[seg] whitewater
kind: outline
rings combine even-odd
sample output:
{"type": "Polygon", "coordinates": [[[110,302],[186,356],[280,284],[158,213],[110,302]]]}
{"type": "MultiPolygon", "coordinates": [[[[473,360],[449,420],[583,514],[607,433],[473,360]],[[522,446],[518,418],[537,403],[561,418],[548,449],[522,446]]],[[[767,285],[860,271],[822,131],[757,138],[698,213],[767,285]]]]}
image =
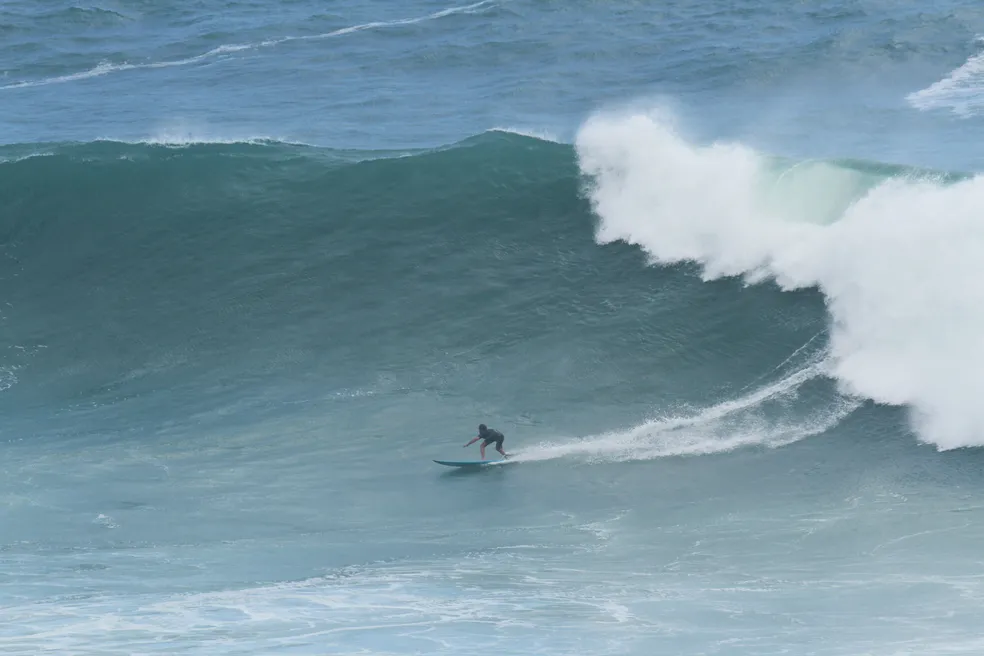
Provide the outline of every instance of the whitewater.
{"type": "Polygon", "coordinates": [[[913,426],[922,439],[944,448],[984,444],[984,418],[975,392],[984,381],[984,316],[981,291],[971,283],[984,250],[984,231],[977,217],[984,181],[978,177],[949,183],[930,173],[893,176],[874,184],[865,172],[804,161],[783,166],[740,144],[689,145],[653,116],[635,115],[624,118],[593,118],[578,135],[577,146],[582,169],[593,178],[592,202],[601,219],[596,236],[601,243],[619,239],[641,246],[657,263],[700,262],[705,279],[742,274],[752,281],[771,276],[783,290],[814,286],[823,291],[831,316],[831,369],[847,392],[911,409],[913,426]]]}
{"type": "Polygon", "coordinates": [[[984,250],[981,124],[983,14],[974,3],[772,2],[611,6],[577,0],[562,6],[521,0],[295,3],[31,3],[17,0],[0,7],[0,648],[10,654],[592,654],[819,655],[967,654],[980,652],[984,416],[976,397],[984,361],[984,316],[978,272],[984,250]],[[477,458],[477,445],[463,448],[481,422],[503,432],[512,466],[458,471],[432,460],[477,458]]]}

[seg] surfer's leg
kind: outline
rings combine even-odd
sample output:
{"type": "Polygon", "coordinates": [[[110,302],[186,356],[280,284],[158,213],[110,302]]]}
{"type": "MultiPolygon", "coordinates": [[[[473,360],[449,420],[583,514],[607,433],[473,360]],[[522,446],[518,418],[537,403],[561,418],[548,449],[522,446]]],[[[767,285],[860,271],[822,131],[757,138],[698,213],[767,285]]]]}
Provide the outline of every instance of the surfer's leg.
{"type": "Polygon", "coordinates": [[[483,443],[480,448],[481,458],[483,460],[485,460],[485,449],[486,445],[487,444],[483,443]]]}

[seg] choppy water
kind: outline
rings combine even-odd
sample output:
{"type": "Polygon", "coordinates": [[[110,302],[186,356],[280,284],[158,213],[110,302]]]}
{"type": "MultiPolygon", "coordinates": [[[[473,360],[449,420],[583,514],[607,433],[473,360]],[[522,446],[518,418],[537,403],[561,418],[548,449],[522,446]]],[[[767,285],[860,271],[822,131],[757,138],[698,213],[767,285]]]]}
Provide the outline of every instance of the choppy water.
{"type": "Polygon", "coordinates": [[[361,3],[5,3],[0,13],[0,644],[7,653],[356,654],[948,654],[980,651],[984,414],[978,399],[984,369],[980,153],[976,145],[984,88],[979,41],[984,13],[973,3],[622,3],[361,3]],[[502,430],[517,464],[475,473],[446,470],[431,460],[478,456],[461,448],[480,421],[502,430]]]}

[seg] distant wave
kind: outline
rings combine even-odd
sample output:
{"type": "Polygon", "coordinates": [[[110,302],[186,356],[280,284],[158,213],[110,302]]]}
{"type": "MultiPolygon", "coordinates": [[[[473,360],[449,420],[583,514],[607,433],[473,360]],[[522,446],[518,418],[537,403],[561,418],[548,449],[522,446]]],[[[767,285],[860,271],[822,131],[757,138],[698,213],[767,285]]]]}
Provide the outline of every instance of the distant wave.
{"type": "MultiPolygon", "coordinates": [[[[969,116],[984,107],[984,53],[979,53],[972,56],[960,66],[938,81],[927,87],[907,95],[907,101],[914,107],[921,110],[948,109],[960,116],[969,116]]],[[[984,38],[978,38],[978,44],[984,43],[984,38]]]]}
{"type": "Polygon", "coordinates": [[[224,133],[220,130],[214,130],[205,126],[178,124],[171,124],[158,129],[148,136],[134,139],[118,140],[124,143],[172,146],[182,146],[212,144],[251,144],[255,145],[270,144],[280,144],[302,146],[312,145],[281,137],[263,134],[249,133],[239,135],[224,133]]]}
{"type": "MultiPolygon", "coordinates": [[[[402,158],[443,151],[452,151],[478,143],[490,144],[502,140],[516,144],[530,142],[570,149],[570,145],[556,139],[549,133],[531,129],[493,128],[455,143],[426,148],[407,148],[390,150],[338,149],[279,136],[247,132],[238,134],[198,124],[179,123],[167,125],[149,132],[146,136],[127,138],[106,137],[87,142],[54,142],[14,144],[0,144],[0,163],[11,163],[28,158],[57,155],[94,157],[101,153],[114,157],[124,156],[128,147],[162,147],[177,149],[205,146],[245,146],[270,149],[270,153],[277,149],[286,149],[353,162],[370,160],[402,158]]],[[[224,152],[217,149],[216,154],[220,155],[224,152]]]]}
{"type": "Polygon", "coordinates": [[[478,12],[492,6],[492,0],[484,0],[465,6],[449,8],[423,16],[389,21],[378,21],[342,28],[329,32],[313,35],[287,36],[251,43],[222,45],[201,54],[181,59],[137,64],[102,62],[90,69],[74,73],[35,80],[27,80],[0,86],[0,90],[8,90],[72,82],[130,70],[168,68],[194,64],[226,54],[249,50],[267,48],[294,41],[308,41],[332,38],[369,30],[421,23],[446,17],[452,15],[478,12]]]}

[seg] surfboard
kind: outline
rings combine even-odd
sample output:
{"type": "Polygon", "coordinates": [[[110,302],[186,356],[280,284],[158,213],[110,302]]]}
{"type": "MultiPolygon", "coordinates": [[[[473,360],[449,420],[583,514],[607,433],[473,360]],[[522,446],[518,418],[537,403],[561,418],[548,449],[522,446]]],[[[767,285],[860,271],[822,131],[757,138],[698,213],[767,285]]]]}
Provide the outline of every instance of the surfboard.
{"type": "Polygon", "coordinates": [[[505,460],[487,460],[457,461],[451,461],[435,460],[433,461],[444,466],[455,467],[482,467],[506,464],[511,461],[505,460]]]}

